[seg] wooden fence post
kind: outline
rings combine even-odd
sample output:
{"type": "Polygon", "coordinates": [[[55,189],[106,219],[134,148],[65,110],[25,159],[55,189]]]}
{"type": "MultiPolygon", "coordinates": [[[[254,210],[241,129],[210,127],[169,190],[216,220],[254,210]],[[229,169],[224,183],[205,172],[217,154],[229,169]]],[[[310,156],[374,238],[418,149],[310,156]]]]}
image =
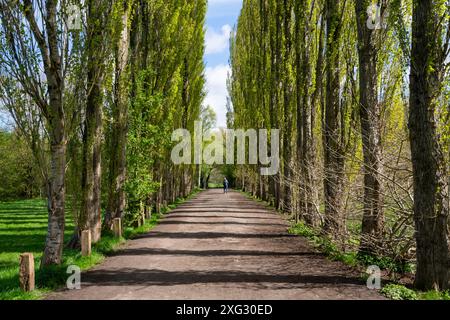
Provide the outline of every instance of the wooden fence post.
{"type": "Polygon", "coordinates": [[[122,232],[121,219],[119,218],[115,218],[113,221],[113,232],[115,237],[120,237],[122,236],[122,232]]]}
{"type": "Polygon", "coordinates": [[[81,246],[82,256],[90,256],[91,254],[91,234],[90,230],[83,230],[81,236],[81,246]]]}
{"type": "Polygon", "coordinates": [[[20,286],[23,291],[29,292],[35,290],[35,278],[34,261],[34,257],[32,253],[24,253],[20,255],[20,267],[19,274],[20,286]]]}

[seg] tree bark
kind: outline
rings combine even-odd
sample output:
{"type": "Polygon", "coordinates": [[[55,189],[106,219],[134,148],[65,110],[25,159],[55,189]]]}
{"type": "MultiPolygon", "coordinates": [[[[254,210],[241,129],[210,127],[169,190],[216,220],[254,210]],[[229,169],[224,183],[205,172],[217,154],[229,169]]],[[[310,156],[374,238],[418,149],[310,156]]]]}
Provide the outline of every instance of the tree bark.
{"type": "Polygon", "coordinates": [[[410,105],[409,124],[414,183],[414,216],[416,231],[417,253],[417,269],[415,281],[416,288],[423,290],[437,290],[449,288],[449,267],[450,258],[448,238],[448,229],[449,207],[448,201],[449,193],[447,180],[449,174],[436,128],[435,111],[437,100],[442,83],[442,73],[443,67],[441,42],[436,38],[442,35],[442,26],[438,16],[437,4],[431,0],[414,0],[413,5],[412,44],[410,84],[410,105]]]}
{"type": "Polygon", "coordinates": [[[81,220],[80,232],[87,229],[91,230],[91,239],[92,243],[98,242],[101,237],[101,160],[102,126],[103,98],[102,92],[104,75],[104,68],[103,64],[104,58],[103,38],[105,28],[102,15],[105,9],[105,2],[102,0],[90,0],[88,6],[88,23],[87,48],[89,56],[87,80],[88,90],[84,125],[83,144],[82,187],[83,192],[80,216],[81,220]]]}
{"type": "MultiPolygon", "coordinates": [[[[295,26],[297,38],[296,43],[296,64],[297,76],[296,80],[297,90],[297,157],[299,165],[299,202],[298,206],[299,210],[298,215],[304,219],[307,224],[313,226],[317,225],[318,221],[314,203],[315,201],[314,192],[315,188],[313,176],[315,157],[314,136],[315,116],[314,99],[310,95],[311,78],[310,39],[310,22],[308,1],[303,0],[301,1],[296,1],[295,8],[296,17],[297,17],[295,26]]],[[[319,85],[321,85],[321,80],[318,74],[319,85]]],[[[323,69],[320,66],[320,77],[323,69]]],[[[321,57],[321,49],[317,55],[321,57]]]]}
{"type": "Polygon", "coordinates": [[[114,218],[122,218],[125,209],[126,201],[124,187],[126,176],[126,153],[128,109],[128,78],[128,66],[130,41],[129,18],[131,7],[128,1],[123,1],[122,15],[120,23],[121,27],[120,37],[115,49],[115,81],[116,79],[114,94],[115,102],[113,108],[113,115],[112,136],[110,148],[109,183],[108,204],[105,219],[105,228],[110,229],[114,218]]]}
{"type": "Polygon", "coordinates": [[[340,56],[339,49],[341,22],[340,11],[341,1],[331,0],[326,0],[327,27],[326,62],[326,79],[327,77],[323,133],[324,139],[324,171],[325,209],[325,220],[324,231],[337,240],[342,238],[346,232],[345,219],[343,211],[343,192],[345,172],[344,174],[345,161],[342,137],[342,130],[344,125],[341,121],[340,84],[340,56]]]}
{"type": "MultiPolygon", "coordinates": [[[[48,184],[48,228],[44,251],[41,263],[41,267],[57,264],[61,264],[61,260],[64,243],[65,217],[65,180],[66,158],[66,142],[65,135],[62,131],[64,127],[64,122],[61,118],[58,126],[61,130],[56,130],[52,133],[51,142],[51,165],[50,176],[48,184]]],[[[58,99],[54,99],[53,105],[58,104],[58,99]]]]}
{"type": "Polygon", "coordinates": [[[372,2],[368,0],[356,0],[355,5],[358,33],[359,77],[360,95],[359,108],[361,125],[362,141],[364,160],[364,210],[362,222],[362,227],[360,253],[375,254],[382,238],[384,222],[381,173],[382,168],[381,163],[381,141],[380,108],[377,95],[377,81],[378,77],[377,66],[377,54],[376,37],[378,32],[374,29],[367,28],[367,9],[372,2]]]}

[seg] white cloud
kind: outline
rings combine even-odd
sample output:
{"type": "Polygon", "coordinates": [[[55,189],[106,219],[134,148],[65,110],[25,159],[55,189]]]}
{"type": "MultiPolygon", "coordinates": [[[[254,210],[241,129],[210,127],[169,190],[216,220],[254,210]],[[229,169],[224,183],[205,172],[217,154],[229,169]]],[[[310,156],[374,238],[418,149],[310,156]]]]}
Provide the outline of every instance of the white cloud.
{"type": "Polygon", "coordinates": [[[227,24],[221,27],[220,33],[212,28],[208,27],[206,34],[206,54],[212,54],[221,53],[228,49],[230,36],[232,29],[230,25],[227,24]]]}
{"type": "Polygon", "coordinates": [[[215,111],[217,115],[217,123],[218,127],[226,127],[226,101],[228,94],[226,85],[227,79],[228,74],[232,72],[229,66],[224,64],[221,64],[214,67],[207,67],[205,71],[206,79],[207,95],[203,104],[212,106],[215,111]]]}

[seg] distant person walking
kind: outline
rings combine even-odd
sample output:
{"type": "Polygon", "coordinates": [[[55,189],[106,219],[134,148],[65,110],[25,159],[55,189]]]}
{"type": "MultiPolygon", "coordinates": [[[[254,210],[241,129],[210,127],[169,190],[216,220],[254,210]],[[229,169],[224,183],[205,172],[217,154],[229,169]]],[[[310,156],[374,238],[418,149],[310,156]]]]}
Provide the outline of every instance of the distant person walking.
{"type": "Polygon", "coordinates": [[[229,183],[226,177],[225,177],[223,182],[224,192],[224,193],[228,193],[229,183]]]}

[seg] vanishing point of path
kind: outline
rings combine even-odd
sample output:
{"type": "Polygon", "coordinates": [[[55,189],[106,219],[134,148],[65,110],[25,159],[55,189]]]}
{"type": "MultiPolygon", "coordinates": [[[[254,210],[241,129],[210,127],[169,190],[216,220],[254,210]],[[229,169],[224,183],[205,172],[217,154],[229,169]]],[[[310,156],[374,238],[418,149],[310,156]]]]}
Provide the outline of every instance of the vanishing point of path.
{"type": "Polygon", "coordinates": [[[359,275],[341,263],[331,261],[310,247],[304,239],[287,234],[288,223],[278,214],[236,192],[225,195],[221,190],[210,190],[201,193],[169,214],[149,233],[127,243],[124,248],[93,269],[82,274],[82,290],[62,291],[49,295],[49,299],[222,299],[228,300],[237,299],[255,300],[274,299],[382,299],[378,293],[368,290],[359,275]]]}

